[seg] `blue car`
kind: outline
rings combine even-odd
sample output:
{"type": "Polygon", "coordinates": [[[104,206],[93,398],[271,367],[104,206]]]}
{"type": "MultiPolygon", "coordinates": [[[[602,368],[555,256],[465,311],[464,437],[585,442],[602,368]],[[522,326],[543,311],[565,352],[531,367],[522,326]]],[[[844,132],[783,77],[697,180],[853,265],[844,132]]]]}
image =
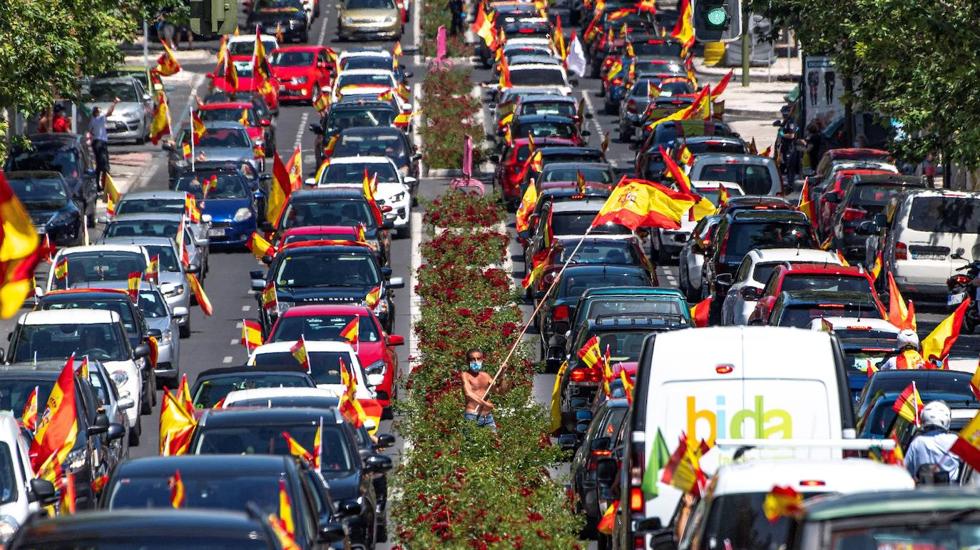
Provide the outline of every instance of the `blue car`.
{"type": "Polygon", "coordinates": [[[262,191],[253,188],[242,174],[236,170],[199,171],[182,175],[175,186],[175,190],[187,192],[195,196],[202,214],[211,216],[211,224],[208,235],[211,246],[244,246],[258,226],[260,213],[264,212],[264,195],[262,191]],[[204,187],[209,187],[205,197],[204,187]]]}

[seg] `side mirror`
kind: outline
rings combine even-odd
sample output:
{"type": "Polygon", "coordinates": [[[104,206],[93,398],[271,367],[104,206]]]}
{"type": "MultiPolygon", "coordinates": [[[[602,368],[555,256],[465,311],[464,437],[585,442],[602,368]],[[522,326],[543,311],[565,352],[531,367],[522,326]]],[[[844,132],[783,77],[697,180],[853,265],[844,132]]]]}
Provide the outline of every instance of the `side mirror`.
{"type": "Polygon", "coordinates": [[[589,137],[591,134],[591,132],[587,130],[583,130],[580,134],[584,137],[589,137]]]}
{"type": "Polygon", "coordinates": [[[374,387],[379,386],[384,383],[384,375],[376,373],[374,374],[367,374],[367,385],[374,387]]]}
{"type": "Polygon", "coordinates": [[[268,119],[260,119],[259,124],[263,127],[267,127],[271,125],[271,121],[268,119]]]}
{"type": "Polygon", "coordinates": [[[402,335],[393,334],[387,336],[387,341],[388,345],[393,346],[401,346],[405,344],[405,339],[402,335]]]}
{"type": "Polygon", "coordinates": [[[879,229],[882,228],[887,227],[888,223],[887,216],[882,213],[878,213],[873,216],[872,220],[879,229]]]}
{"type": "Polygon", "coordinates": [[[393,271],[392,268],[388,267],[381,267],[381,272],[384,277],[388,278],[392,275],[393,271]]]}
{"type": "Polygon", "coordinates": [[[393,465],[391,458],[387,456],[379,454],[374,454],[365,459],[365,468],[367,471],[376,473],[385,472],[391,469],[393,465]]]}
{"type": "Polygon", "coordinates": [[[402,277],[392,277],[389,281],[388,286],[393,289],[397,289],[404,288],[404,281],[402,277]]]}
{"type": "Polygon", "coordinates": [[[117,404],[117,408],[121,410],[126,410],[131,408],[135,406],[134,400],[130,397],[123,397],[118,400],[117,404]]]}
{"type": "Polygon", "coordinates": [[[344,500],[337,507],[337,511],[340,516],[347,517],[354,517],[360,515],[362,511],[362,505],[355,500],[344,500]]]}
{"type": "Polygon", "coordinates": [[[145,92],[142,96],[142,100],[145,102],[150,101],[152,98],[149,94],[145,94],[145,92]]]}
{"type": "Polygon", "coordinates": [[[716,286],[726,287],[730,287],[733,283],[732,275],[728,273],[723,273],[716,276],[713,281],[716,286]]]}
{"type": "Polygon", "coordinates": [[[315,187],[316,185],[316,179],[313,177],[309,177],[311,178],[306,178],[304,181],[304,185],[308,187],[315,187]]]}
{"type": "Polygon", "coordinates": [[[405,78],[413,78],[414,74],[412,71],[405,71],[404,74],[405,78]]]}
{"type": "Polygon", "coordinates": [[[201,223],[205,224],[209,224],[213,221],[213,217],[209,214],[202,214],[201,219],[201,223]]]}
{"type": "Polygon", "coordinates": [[[264,264],[267,265],[271,265],[272,262],[274,258],[270,255],[268,254],[264,254],[260,261],[264,264]]]}
{"type": "Polygon", "coordinates": [[[405,184],[410,185],[410,186],[414,184],[418,181],[416,178],[410,176],[406,176],[404,179],[405,184]]]}
{"type": "Polygon", "coordinates": [[[37,502],[43,506],[51,505],[57,503],[58,499],[54,485],[50,481],[43,479],[32,479],[30,482],[30,491],[28,497],[29,501],[37,502]]]}
{"type": "Polygon", "coordinates": [[[375,449],[381,449],[390,447],[394,445],[395,441],[395,435],[384,433],[386,434],[378,434],[375,436],[377,440],[375,444],[375,449]]]}
{"type": "Polygon", "coordinates": [[[178,306],[173,308],[172,316],[177,317],[182,317],[186,316],[190,313],[187,308],[183,306],[178,306]]]}
{"type": "Polygon", "coordinates": [[[573,451],[576,447],[578,442],[577,437],[573,434],[561,434],[558,438],[558,445],[562,450],[567,451],[573,451]]]}
{"type": "Polygon", "coordinates": [[[255,291],[260,292],[264,291],[266,287],[266,283],[264,279],[260,278],[252,278],[250,282],[250,286],[251,290],[255,291]]]}
{"type": "Polygon", "coordinates": [[[162,336],[162,331],[159,329],[149,329],[147,332],[147,336],[153,337],[156,338],[161,338],[162,336]]]}
{"type": "Polygon", "coordinates": [[[134,359],[138,358],[147,357],[150,353],[149,346],[145,344],[141,344],[135,347],[133,351],[133,355],[134,359]]]}
{"type": "Polygon", "coordinates": [[[573,86],[577,86],[579,85],[579,81],[577,78],[573,78],[569,80],[569,83],[573,86]]]}
{"type": "Polygon", "coordinates": [[[161,146],[162,150],[168,151],[169,152],[173,152],[175,149],[174,144],[170,142],[164,142],[161,146]]]}
{"type": "Polygon", "coordinates": [[[609,458],[602,458],[597,462],[596,471],[596,478],[599,483],[606,486],[610,486],[614,483],[618,470],[618,465],[615,459],[609,458]]]}
{"type": "Polygon", "coordinates": [[[859,223],[855,230],[857,234],[862,235],[872,235],[878,233],[879,229],[875,222],[870,220],[866,220],[859,223]]]}
{"type": "Polygon", "coordinates": [[[782,126],[782,121],[780,120],[774,120],[771,125],[774,127],[778,127],[782,126]]]}
{"type": "Polygon", "coordinates": [[[90,437],[107,433],[109,426],[109,422],[108,418],[104,412],[97,413],[97,415],[94,423],[87,428],[87,435],[90,437]]]}
{"type": "Polygon", "coordinates": [[[321,134],[325,133],[321,125],[316,123],[312,123],[308,125],[308,129],[313,133],[317,134],[321,134]]]}
{"type": "Polygon", "coordinates": [[[332,544],[346,540],[348,536],[348,530],[344,522],[329,522],[320,526],[318,533],[317,542],[332,545],[332,544]]]}
{"type": "Polygon", "coordinates": [[[125,434],[125,428],[122,424],[118,423],[111,423],[108,428],[107,432],[107,437],[108,441],[113,441],[121,439],[125,434]]]}
{"type": "Polygon", "coordinates": [[[594,117],[593,113],[589,112],[585,113],[585,118],[590,120],[594,118],[594,117]]]}
{"type": "Polygon", "coordinates": [[[199,273],[200,269],[200,265],[196,264],[193,263],[188,265],[185,269],[185,273],[195,274],[199,273]]]}

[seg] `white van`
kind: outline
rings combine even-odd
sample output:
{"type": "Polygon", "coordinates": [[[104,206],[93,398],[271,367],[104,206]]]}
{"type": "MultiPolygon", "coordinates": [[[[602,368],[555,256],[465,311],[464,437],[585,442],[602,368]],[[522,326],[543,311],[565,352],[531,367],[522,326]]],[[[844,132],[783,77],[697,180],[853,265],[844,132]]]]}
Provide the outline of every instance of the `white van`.
{"type": "Polygon", "coordinates": [[[909,192],[902,196],[891,218],[891,226],[883,253],[885,268],[892,273],[903,294],[946,296],[948,292],[946,281],[958,269],[976,258],[980,258],[980,193],[928,189],[909,192]]]}
{"type": "MultiPolygon", "coordinates": [[[[834,334],[779,327],[715,327],[675,331],[651,336],[645,340],[637,371],[629,448],[623,450],[620,470],[621,510],[613,535],[613,547],[634,548],[633,534],[668,525],[681,494],[676,488],[658,482],[658,496],[647,501],[640,486],[659,429],[671,451],[677,446],[681,433],[713,444],[716,439],[785,439],[818,440],[854,438],[854,421],[840,347],[834,334]]],[[[842,454],[826,447],[796,451],[800,458],[829,459],[842,454]]]]}

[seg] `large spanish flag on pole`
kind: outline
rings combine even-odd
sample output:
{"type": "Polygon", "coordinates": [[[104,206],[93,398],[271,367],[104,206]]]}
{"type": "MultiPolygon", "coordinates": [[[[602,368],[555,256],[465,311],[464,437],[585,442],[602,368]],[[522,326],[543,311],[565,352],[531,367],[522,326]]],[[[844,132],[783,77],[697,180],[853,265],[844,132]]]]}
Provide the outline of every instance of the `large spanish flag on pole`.
{"type": "Polygon", "coordinates": [[[693,23],[693,12],[690,0],[680,0],[678,8],[678,19],[671,33],[671,37],[676,39],[687,50],[694,45],[695,39],[695,31],[693,23]]]}
{"type": "Polygon", "coordinates": [[[292,191],[289,174],[278,152],[274,152],[273,165],[272,181],[269,187],[269,196],[267,200],[266,211],[266,219],[273,223],[277,223],[280,216],[292,191]]]}
{"type": "Polygon", "coordinates": [[[46,402],[46,410],[41,418],[30,449],[31,461],[35,471],[41,471],[41,467],[50,459],[60,466],[74,446],[78,431],[75,386],[74,354],[66,362],[46,402]]]}
{"type": "Polygon", "coordinates": [[[933,331],[922,340],[922,356],[927,363],[935,364],[936,361],[943,362],[947,359],[953,345],[958,338],[966,311],[973,302],[966,299],[952,314],[939,323],[933,331]]]}
{"type": "Polygon", "coordinates": [[[678,229],[682,218],[697,201],[696,197],[688,193],[673,190],[649,181],[624,177],[620,181],[592,222],[592,228],[607,223],[619,224],[634,230],[640,227],[654,227],[668,229],[678,229]]]}
{"type": "Polygon", "coordinates": [[[32,281],[34,269],[41,258],[40,239],[35,230],[30,217],[25,207],[13,192],[1,170],[0,172],[0,318],[9,318],[16,314],[33,286],[32,281]]]}

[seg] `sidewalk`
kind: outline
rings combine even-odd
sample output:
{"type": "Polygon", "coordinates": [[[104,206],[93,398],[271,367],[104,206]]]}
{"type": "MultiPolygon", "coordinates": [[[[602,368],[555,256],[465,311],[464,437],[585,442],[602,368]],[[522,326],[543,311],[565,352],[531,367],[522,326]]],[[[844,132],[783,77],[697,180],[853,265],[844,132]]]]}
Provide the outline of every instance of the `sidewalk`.
{"type": "MultiPolygon", "coordinates": [[[[781,80],[791,80],[795,83],[802,73],[802,61],[798,56],[790,57],[787,64],[787,58],[783,57],[774,58],[774,63],[769,67],[750,67],[750,81],[755,82],[759,81],[763,82],[781,80]]],[[[741,66],[729,67],[723,65],[705,66],[703,58],[695,58],[695,72],[700,75],[715,76],[719,77],[723,76],[733,69],[735,70],[735,79],[741,80],[741,66]]]]}

